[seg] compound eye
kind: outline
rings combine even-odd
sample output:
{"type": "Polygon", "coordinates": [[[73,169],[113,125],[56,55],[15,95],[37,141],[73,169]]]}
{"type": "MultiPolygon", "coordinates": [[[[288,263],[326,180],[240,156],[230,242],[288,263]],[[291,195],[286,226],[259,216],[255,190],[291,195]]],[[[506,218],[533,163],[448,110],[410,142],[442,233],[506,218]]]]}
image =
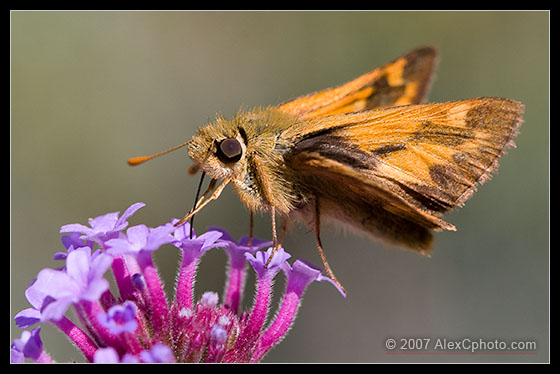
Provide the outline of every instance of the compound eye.
{"type": "Polygon", "coordinates": [[[217,156],[222,162],[227,163],[233,163],[239,161],[241,157],[242,153],[242,148],[240,143],[237,139],[233,138],[226,138],[219,142],[217,148],[217,153],[216,151],[217,156]]]}

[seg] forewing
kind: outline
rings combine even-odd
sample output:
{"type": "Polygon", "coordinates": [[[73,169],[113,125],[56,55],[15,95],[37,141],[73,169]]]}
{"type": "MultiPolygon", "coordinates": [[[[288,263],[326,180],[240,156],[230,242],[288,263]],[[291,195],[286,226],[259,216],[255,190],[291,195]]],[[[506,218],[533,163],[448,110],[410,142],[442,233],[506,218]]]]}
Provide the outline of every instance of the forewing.
{"type": "Polygon", "coordinates": [[[508,147],[514,146],[513,139],[522,121],[523,105],[516,101],[498,98],[479,98],[470,100],[433,104],[415,105],[321,118],[310,121],[299,129],[291,129],[295,146],[286,156],[287,164],[295,170],[327,179],[330,173],[343,173],[352,181],[340,186],[341,197],[348,184],[363,191],[373,200],[380,200],[394,213],[407,218],[431,228],[453,229],[452,225],[446,223],[439,218],[441,214],[463,203],[476,189],[476,185],[488,179],[491,173],[497,169],[499,159],[508,147]]]}
{"type": "Polygon", "coordinates": [[[437,50],[432,47],[423,47],[413,51],[384,66],[371,71],[347,83],[334,88],[327,89],[297,98],[284,103],[276,107],[280,111],[306,119],[322,116],[363,111],[379,107],[400,105],[417,104],[423,101],[429,88],[434,70],[437,63],[437,50]]]}

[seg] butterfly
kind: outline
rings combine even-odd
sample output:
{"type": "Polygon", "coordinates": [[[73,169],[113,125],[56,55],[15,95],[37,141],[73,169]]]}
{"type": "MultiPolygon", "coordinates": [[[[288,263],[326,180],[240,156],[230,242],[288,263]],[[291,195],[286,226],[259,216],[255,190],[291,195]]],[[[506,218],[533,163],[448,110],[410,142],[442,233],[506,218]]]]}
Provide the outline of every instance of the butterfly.
{"type": "Polygon", "coordinates": [[[280,246],[289,222],[300,219],[313,227],[319,252],[328,275],[340,285],[326,259],[320,237],[322,219],[329,219],[375,238],[428,255],[433,244],[433,231],[455,230],[455,226],[442,219],[443,214],[463,204],[497,169],[500,157],[510,148],[521,124],[524,107],[520,102],[506,98],[486,97],[439,103],[423,103],[429,90],[438,60],[437,49],[423,46],[408,53],[347,83],[290,100],[279,105],[240,111],[230,120],[220,116],[213,122],[201,127],[189,141],[171,149],[152,155],[130,159],[129,164],[134,165],[184,146],[194,162],[192,173],[200,170],[211,178],[209,186],[190,212],[178,224],[190,219],[210,202],[217,199],[227,185],[231,184],[251,213],[251,234],[254,211],[270,212],[275,249],[280,246]],[[277,216],[282,222],[279,236],[276,224],[277,216]]]}

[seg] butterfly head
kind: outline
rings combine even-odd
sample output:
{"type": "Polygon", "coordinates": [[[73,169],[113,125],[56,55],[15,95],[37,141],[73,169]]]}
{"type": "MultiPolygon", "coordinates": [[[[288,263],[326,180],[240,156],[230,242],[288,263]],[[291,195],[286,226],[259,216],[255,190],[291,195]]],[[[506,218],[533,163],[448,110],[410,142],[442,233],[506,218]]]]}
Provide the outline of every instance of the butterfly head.
{"type": "Polygon", "coordinates": [[[247,152],[246,137],[243,128],[235,126],[233,122],[224,119],[220,117],[212,124],[201,127],[193,137],[190,142],[188,148],[189,155],[196,165],[209,175],[212,179],[221,179],[233,176],[239,174],[245,167],[245,157],[247,152]]]}

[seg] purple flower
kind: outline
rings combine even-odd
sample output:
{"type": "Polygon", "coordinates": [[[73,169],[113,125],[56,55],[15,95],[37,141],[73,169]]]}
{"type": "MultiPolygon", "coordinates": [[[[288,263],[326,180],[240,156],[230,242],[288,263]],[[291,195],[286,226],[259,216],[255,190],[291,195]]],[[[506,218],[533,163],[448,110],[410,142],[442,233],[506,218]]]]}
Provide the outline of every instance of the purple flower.
{"type": "Polygon", "coordinates": [[[200,304],[205,307],[208,307],[213,308],[217,306],[219,301],[219,296],[214,292],[205,292],[201,297],[200,304]]]}
{"type": "Polygon", "coordinates": [[[267,317],[272,291],[273,279],[286,261],[291,256],[280,247],[275,253],[272,247],[265,252],[257,252],[254,256],[246,251],[245,256],[256,272],[258,277],[257,282],[256,294],[251,312],[240,332],[239,336],[233,349],[226,353],[224,360],[227,362],[247,362],[251,360],[254,352],[258,345],[258,339],[260,338],[262,329],[267,317]]]}
{"type": "Polygon", "coordinates": [[[296,260],[292,267],[286,262],[277,265],[282,268],[288,278],[284,297],[276,318],[262,335],[258,343],[258,347],[252,355],[251,362],[257,362],[261,360],[268,351],[284,337],[293,323],[304,292],[308,285],[314,281],[322,281],[327,280],[335,286],[344,297],[344,292],[340,289],[334,281],[327,277],[321,275],[320,271],[311,265],[301,260],[296,260]]]}
{"type": "Polygon", "coordinates": [[[222,236],[217,243],[225,250],[229,257],[228,276],[228,280],[224,300],[224,305],[232,310],[236,313],[238,312],[246,275],[246,265],[247,261],[245,253],[253,254],[260,249],[272,245],[272,241],[266,241],[255,238],[242,237],[237,243],[226,230],[218,227],[208,227],[209,230],[221,232],[222,236]]]}
{"type": "Polygon", "coordinates": [[[215,344],[222,344],[226,342],[228,334],[227,330],[223,326],[219,324],[216,324],[212,326],[210,333],[210,341],[215,344]]]}
{"type": "MultiPolygon", "coordinates": [[[[41,312],[34,308],[28,308],[23,310],[16,314],[14,318],[16,325],[20,328],[26,328],[31,326],[41,321],[41,312]]],[[[38,305],[42,305],[42,303],[38,303],[38,305]]]]}
{"type": "Polygon", "coordinates": [[[288,293],[292,292],[296,293],[300,297],[301,297],[307,286],[314,281],[320,281],[318,282],[326,281],[332,284],[340,292],[342,296],[346,297],[345,292],[330,278],[322,275],[321,270],[314,266],[302,260],[296,260],[292,267],[286,262],[281,265],[283,270],[286,274],[288,281],[286,292],[288,293]]]}
{"type": "Polygon", "coordinates": [[[82,239],[94,241],[102,245],[106,240],[117,237],[120,231],[124,230],[128,225],[127,219],[131,217],[137,210],[145,206],[145,203],[135,203],[126,210],[119,219],[119,212],[113,212],[88,220],[90,227],[85,226],[81,224],[71,224],[62,226],[60,233],[72,233],[72,232],[84,234],[80,238],[82,239]]]}
{"type": "MultiPolygon", "coordinates": [[[[32,307],[19,312],[15,318],[18,327],[28,327],[38,322],[49,322],[65,334],[82,353],[87,361],[105,363],[137,362],[156,363],[179,362],[259,362],[271,348],[282,340],[293,323],[305,289],[312,282],[325,280],[334,283],[317,269],[299,260],[290,265],[287,261],[291,256],[282,248],[259,251],[261,247],[270,246],[271,241],[243,238],[237,242],[222,228],[214,228],[199,236],[192,235],[189,223],[174,227],[176,220],[151,229],[143,224],[127,228],[127,219],[144,204],[138,203],[131,206],[119,219],[118,211],[90,220],[90,228],[77,224],[64,226],[61,231],[71,233],[63,237],[62,242],[67,251],[56,256],[67,261],[63,269],[42,269],[25,294],[32,307]],[[209,249],[221,247],[228,255],[229,263],[223,302],[217,292],[204,292],[198,301],[194,299],[194,288],[198,262],[209,249]],[[152,259],[153,252],[169,242],[181,251],[181,261],[174,294],[170,298],[166,294],[156,265],[152,259]],[[253,268],[257,276],[252,308],[240,310],[247,269],[253,268]],[[270,304],[274,280],[280,273],[287,277],[286,288],[274,317],[270,318],[270,304]],[[76,324],[64,316],[69,306],[73,306],[80,322],[76,324]],[[117,287],[112,291],[104,275],[111,268],[117,287]],[[92,253],[93,242],[101,244],[104,251],[99,249],[92,253]]],[[[52,362],[50,358],[43,350],[37,328],[24,334],[12,344],[12,362],[22,362],[26,358],[39,362],[52,362]]]]}
{"type": "MultiPolygon", "coordinates": [[[[190,224],[187,222],[176,228],[173,234],[174,239],[172,243],[174,245],[182,250],[182,255],[188,257],[188,260],[194,260],[204,254],[207,250],[221,246],[222,244],[215,242],[222,237],[223,233],[218,230],[211,230],[197,237],[193,230],[192,239],[190,233],[190,224]]],[[[180,220],[174,219],[172,221],[173,225],[180,220]]]]}
{"type": "Polygon", "coordinates": [[[291,256],[291,255],[285,252],[283,248],[279,248],[274,255],[273,254],[273,247],[268,248],[266,252],[257,252],[254,256],[250,253],[246,252],[245,257],[247,260],[253,267],[257,273],[261,278],[268,274],[274,276],[281,268],[291,256]],[[269,259],[272,255],[272,259],[269,259]]]}
{"type": "Polygon", "coordinates": [[[121,359],[115,349],[111,347],[105,348],[99,348],[95,353],[93,363],[104,363],[108,364],[117,363],[139,363],[139,359],[134,356],[127,353],[121,359]]]}
{"type": "Polygon", "coordinates": [[[143,351],[140,356],[143,362],[148,363],[171,363],[175,361],[172,350],[166,345],[161,343],[158,343],[153,346],[151,350],[147,351],[143,351]]]}
{"type": "Polygon", "coordinates": [[[43,269],[38,275],[37,279],[26,292],[27,299],[41,314],[41,321],[60,320],[69,306],[82,300],[89,301],[95,301],[99,299],[102,293],[108,289],[110,283],[102,276],[112,263],[112,257],[106,254],[98,253],[94,256],[91,255],[91,248],[83,247],[72,251],[68,256],[66,262],[66,271],[62,271],[50,269],[43,269]]]}
{"type": "Polygon", "coordinates": [[[57,252],[53,257],[54,260],[66,260],[68,254],[76,248],[84,247],[88,247],[93,248],[94,242],[90,240],[85,240],[81,239],[79,232],[72,232],[68,235],[61,236],[61,241],[63,245],[67,251],[65,252],[57,252]]]}
{"type": "MultiPolygon", "coordinates": [[[[151,254],[162,245],[172,242],[174,237],[171,234],[175,229],[172,224],[168,223],[155,228],[149,228],[144,225],[133,226],[128,229],[126,235],[120,238],[107,240],[105,244],[107,248],[107,252],[113,255],[133,255],[129,260],[138,265],[145,281],[146,288],[142,290],[141,297],[146,300],[147,308],[151,308],[152,316],[152,321],[154,330],[163,335],[158,337],[163,339],[164,335],[168,335],[169,321],[169,306],[163,289],[163,285],[160,279],[155,266],[152,261],[151,254]]],[[[126,297],[132,297],[127,292],[126,297]]]]}
{"type": "Polygon", "coordinates": [[[121,305],[114,305],[106,312],[101,312],[98,316],[100,322],[104,327],[108,328],[111,334],[119,334],[123,332],[133,333],[138,327],[138,323],[135,318],[137,313],[137,307],[132,301],[126,301],[121,305]]]}
{"type": "Polygon", "coordinates": [[[48,355],[43,350],[43,345],[39,335],[40,333],[40,327],[39,327],[31,331],[23,331],[20,339],[14,339],[11,349],[11,363],[23,363],[25,358],[44,363],[52,361],[48,355]]]}
{"type": "MultiPolygon", "coordinates": [[[[216,241],[222,236],[221,232],[213,230],[207,232],[197,237],[193,230],[192,239],[190,225],[188,222],[176,228],[173,235],[174,239],[172,244],[181,250],[181,261],[180,270],[176,287],[177,304],[180,310],[193,308],[193,288],[195,275],[199,260],[204,253],[210,249],[220,246],[216,241]]],[[[175,224],[179,221],[173,218],[172,223],[175,224]]]]}
{"type": "Polygon", "coordinates": [[[108,248],[107,253],[115,255],[124,254],[138,254],[142,251],[153,251],[158,249],[161,245],[169,243],[173,240],[171,233],[175,230],[171,224],[167,224],[156,228],[148,228],[147,226],[143,225],[134,226],[127,229],[126,236],[125,238],[112,239],[106,241],[105,244],[108,248]]]}
{"type": "Polygon", "coordinates": [[[262,248],[271,246],[273,242],[271,241],[267,241],[256,238],[251,238],[251,243],[249,244],[250,237],[246,236],[242,237],[236,242],[228,232],[222,228],[216,227],[208,227],[208,230],[221,232],[222,235],[219,241],[223,248],[229,253],[231,251],[236,252],[240,252],[242,257],[245,252],[253,253],[262,248]]]}

